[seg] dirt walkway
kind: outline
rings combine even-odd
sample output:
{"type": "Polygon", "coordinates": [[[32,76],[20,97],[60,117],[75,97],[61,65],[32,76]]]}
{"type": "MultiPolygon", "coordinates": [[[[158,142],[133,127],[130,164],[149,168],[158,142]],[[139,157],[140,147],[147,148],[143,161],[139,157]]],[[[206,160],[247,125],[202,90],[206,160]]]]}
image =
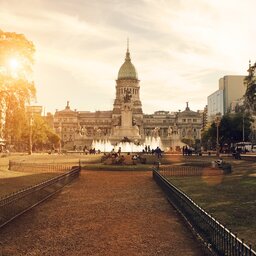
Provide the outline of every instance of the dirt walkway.
{"type": "Polygon", "coordinates": [[[98,255],[103,256],[108,255],[123,255],[127,256],[138,255],[187,255],[203,256],[199,246],[174,210],[166,200],[163,193],[153,180],[150,172],[104,172],[88,171],[82,173],[79,179],[56,196],[22,216],[6,227],[0,233],[4,256],[15,255],[45,255],[49,256],[98,255]]]}

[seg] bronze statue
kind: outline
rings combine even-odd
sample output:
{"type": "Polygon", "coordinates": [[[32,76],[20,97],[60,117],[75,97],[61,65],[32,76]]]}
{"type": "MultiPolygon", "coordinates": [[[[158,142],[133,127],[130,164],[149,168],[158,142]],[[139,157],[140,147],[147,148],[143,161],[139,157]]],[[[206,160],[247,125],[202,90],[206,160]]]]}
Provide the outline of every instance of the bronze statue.
{"type": "Polygon", "coordinates": [[[124,101],[126,103],[131,102],[132,95],[130,90],[126,89],[128,90],[125,90],[124,101]]]}

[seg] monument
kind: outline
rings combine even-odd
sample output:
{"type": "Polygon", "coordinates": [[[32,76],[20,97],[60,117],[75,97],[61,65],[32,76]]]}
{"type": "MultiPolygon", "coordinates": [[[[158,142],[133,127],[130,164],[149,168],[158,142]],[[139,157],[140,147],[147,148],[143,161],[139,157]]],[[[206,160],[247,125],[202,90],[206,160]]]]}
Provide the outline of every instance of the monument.
{"type": "Polygon", "coordinates": [[[128,89],[126,90],[125,91],[125,96],[124,94],[123,99],[121,102],[121,108],[120,110],[121,114],[120,119],[121,117],[121,124],[119,125],[114,126],[112,135],[110,136],[110,140],[118,142],[125,138],[129,139],[131,141],[136,141],[141,139],[141,134],[140,136],[138,125],[137,127],[136,123],[133,118],[133,104],[131,91],[128,89]]]}
{"type": "Polygon", "coordinates": [[[181,139],[189,136],[195,139],[200,139],[202,122],[201,116],[199,112],[195,112],[190,110],[187,103],[186,110],[177,112],[161,111],[157,111],[152,114],[144,114],[142,110],[142,104],[140,98],[140,81],[134,65],[132,65],[129,48],[129,43],[127,43],[127,48],[124,62],[119,69],[115,89],[115,96],[112,110],[106,111],[95,111],[97,112],[71,110],[68,102],[65,110],[57,111],[54,116],[54,126],[55,130],[60,136],[63,143],[63,148],[72,149],[74,145],[78,148],[94,148],[103,151],[108,151],[115,147],[122,147],[122,150],[131,151],[140,151],[148,145],[152,150],[158,146],[165,150],[175,149],[181,146],[181,139]]]}

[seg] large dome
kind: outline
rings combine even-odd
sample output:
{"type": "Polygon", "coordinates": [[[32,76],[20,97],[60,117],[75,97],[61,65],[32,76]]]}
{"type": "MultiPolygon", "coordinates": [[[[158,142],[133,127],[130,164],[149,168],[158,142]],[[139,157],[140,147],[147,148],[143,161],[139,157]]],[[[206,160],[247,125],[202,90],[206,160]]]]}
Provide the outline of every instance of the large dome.
{"type": "Polygon", "coordinates": [[[135,79],[137,80],[138,78],[136,70],[134,66],[131,62],[130,54],[128,49],[127,49],[125,61],[121,67],[118,73],[118,79],[135,79]]]}

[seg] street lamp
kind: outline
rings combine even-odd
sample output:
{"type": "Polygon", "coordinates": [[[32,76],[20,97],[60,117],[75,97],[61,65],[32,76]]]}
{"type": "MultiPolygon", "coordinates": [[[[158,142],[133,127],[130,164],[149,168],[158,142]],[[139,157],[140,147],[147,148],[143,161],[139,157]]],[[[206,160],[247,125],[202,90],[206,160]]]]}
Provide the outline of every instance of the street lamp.
{"type": "Polygon", "coordinates": [[[60,122],[59,125],[58,129],[59,131],[60,137],[59,148],[59,152],[61,155],[62,147],[62,122],[60,122]]]}
{"type": "Polygon", "coordinates": [[[36,110],[35,106],[32,106],[30,105],[26,107],[26,110],[28,115],[29,121],[28,119],[29,123],[29,143],[28,154],[31,155],[32,153],[32,147],[33,143],[32,138],[32,129],[34,118],[34,114],[36,111],[36,110]]]}
{"type": "Polygon", "coordinates": [[[29,150],[28,154],[31,155],[32,153],[32,132],[33,118],[33,113],[32,111],[29,115],[29,150]]]}
{"type": "Polygon", "coordinates": [[[215,117],[215,122],[217,130],[216,143],[216,155],[218,158],[220,154],[219,152],[220,148],[219,150],[219,129],[221,118],[221,113],[217,113],[215,117]]]}
{"type": "Polygon", "coordinates": [[[244,119],[245,115],[244,117],[244,113],[243,112],[242,126],[242,138],[244,143],[245,139],[245,132],[244,119]]]}

